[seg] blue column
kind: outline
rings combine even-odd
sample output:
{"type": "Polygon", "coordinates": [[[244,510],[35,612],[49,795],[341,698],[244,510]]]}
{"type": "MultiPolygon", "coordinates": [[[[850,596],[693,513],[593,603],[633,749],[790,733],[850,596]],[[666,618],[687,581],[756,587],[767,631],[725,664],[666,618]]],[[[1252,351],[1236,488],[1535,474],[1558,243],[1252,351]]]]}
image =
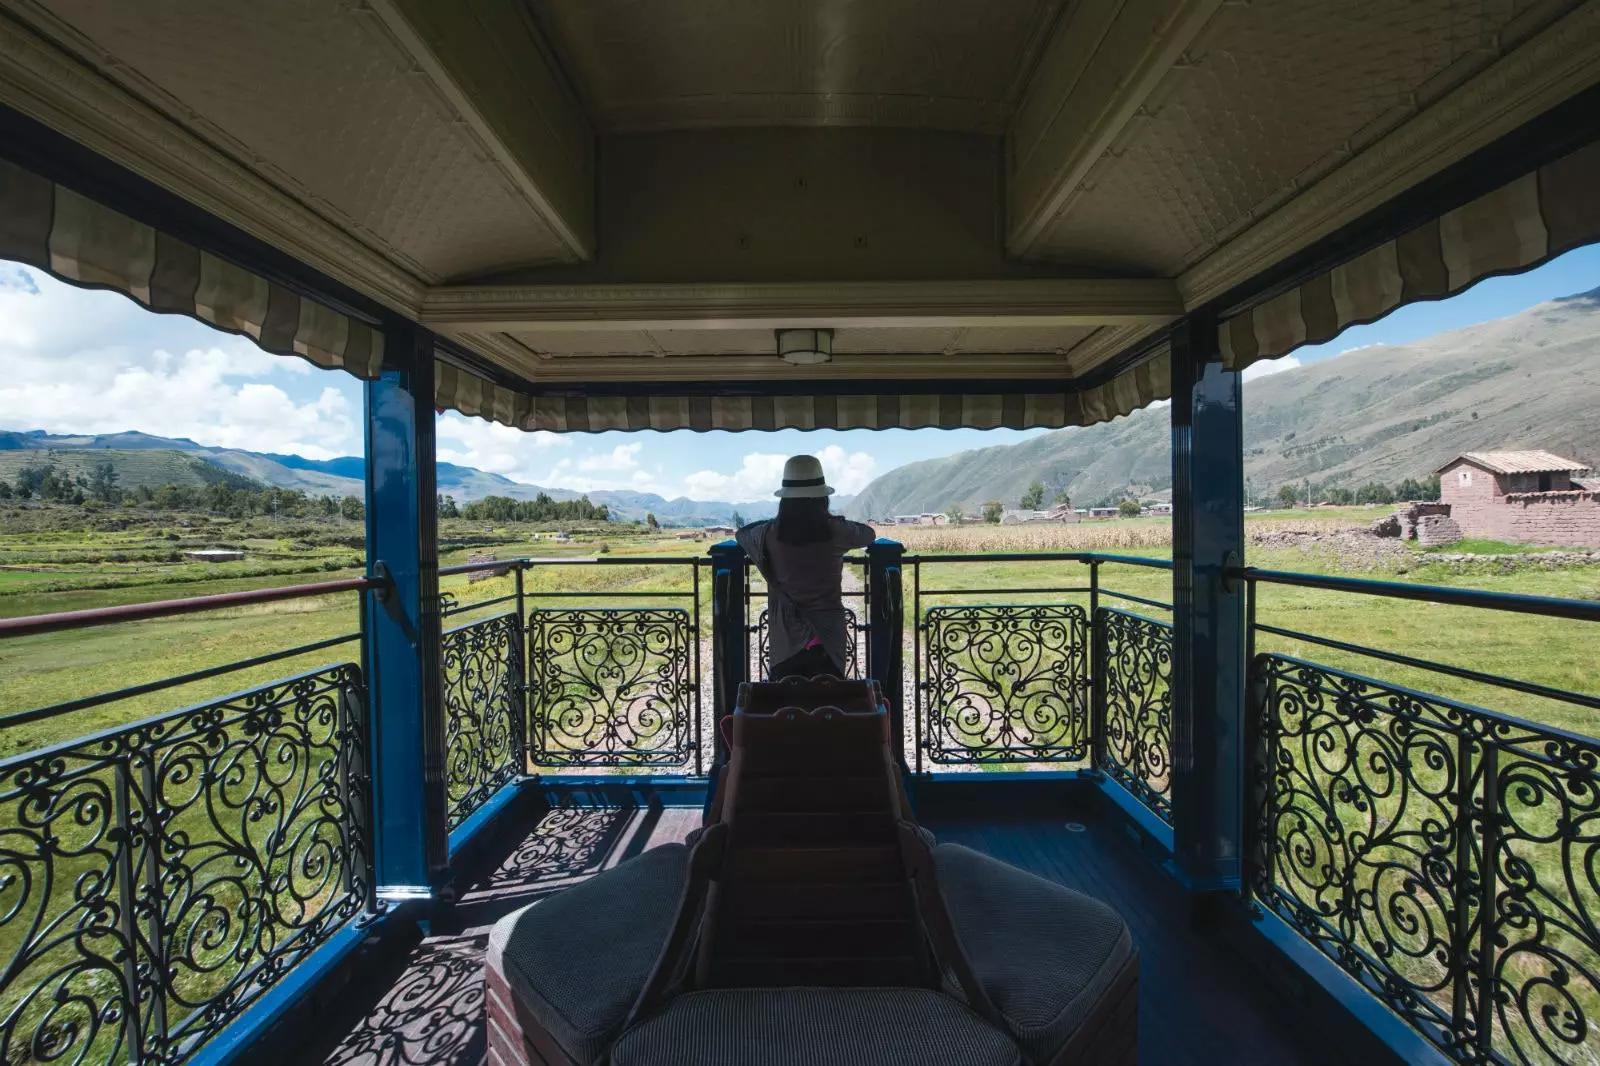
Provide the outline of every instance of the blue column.
{"type": "Polygon", "coordinates": [[[880,538],[867,548],[869,563],[868,586],[869,627],[866,666],[867,676],[879,682],[889,707],[894,752],[904,766],[903,677],[903,619],[902,564],[904,546],[896,541],[880,538]]]}
{"type": "Polygon", "coordinates": [[[373,858],[379,899],[429,899],[444,879],[447,860],[435,475],[434,365],[431,334],[406,324],[385,331],[385,365],[380,379],[366,383],[366,512],[368,571],[389,577],[391,584],[368,604],[367,660],[369,675],[373,858]]]}
{"type": "Polygon", "coordinates": [[[1243,591],[1224,578],[1224,567],[1242,562],[1244,550],[1241,398],[1240,375],[1221,366],[1213,318],[1193,314],[1178,324],[1172,335],[1173,600],[1174,642],[1173,796],[1175,863],[1179,877],[1193,893],[1232,892],[1240,887],[1244,812],[1245,636],[1243,591]]]}
{"type": "Polygon", "coordinates": [[[749,642],[746,558],[743,549],[732,539],[711,546],[713,653],[713,738],[716,766],[725,763],[728,757],[721,731],[721,723],[725,717],[732,714],[740,684],[749,679],[749,642]]]}

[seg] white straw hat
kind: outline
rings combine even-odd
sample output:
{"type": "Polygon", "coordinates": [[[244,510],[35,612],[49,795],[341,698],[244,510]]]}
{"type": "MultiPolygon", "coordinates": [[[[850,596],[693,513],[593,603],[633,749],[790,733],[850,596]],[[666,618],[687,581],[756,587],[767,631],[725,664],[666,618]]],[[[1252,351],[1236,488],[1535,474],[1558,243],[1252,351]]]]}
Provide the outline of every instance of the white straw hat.
{"type": "Polygon", "coordinates": [[[824,497],[834,494],[834,489],[826,484],[822,465],[818,459],[809,455],[800,455],[788,458],[784,467],[781,488],[775,491],[774,495],[783,498],[824,497]]]}

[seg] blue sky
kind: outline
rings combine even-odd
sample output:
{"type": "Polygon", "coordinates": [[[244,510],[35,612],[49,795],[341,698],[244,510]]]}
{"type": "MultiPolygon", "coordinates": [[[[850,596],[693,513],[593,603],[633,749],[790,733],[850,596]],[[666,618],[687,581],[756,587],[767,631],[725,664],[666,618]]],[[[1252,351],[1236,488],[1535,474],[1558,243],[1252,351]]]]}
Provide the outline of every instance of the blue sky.
{"type": "MultiPolygon", "coordinates": [[[[228,336],[181,316],[157,315],[114,293],[76,289],[38,271],[0,261],[0,428],[79,432],[139,431],[190,438],[204,444],[325,458],[361,452],[360,384],[343,373],[319,370],[301,360],[264,354],[246,339],[228,336]]],[[[675,433],[529,434],[447,412],[439,421],[439,458],[537,484],[577,489],[632,488],[674,496],[741,501],[768,497],[786,455],[806,451],[820,455],[832,482],[843,492],[858,492],[872,477],[910,461],[1024,439],[1043,431],[988,430],[782,431],[771,433],[675,433]]],[[[1409,306],[1372,325],[1352,328],[1330,343],[1301,349],[1285,359],[1252,368],[1246,379],[1285,370],[1372,344],[1399,344],[1515,313],[1539,302],[1600,287],[1600,245],[1577,250],[1527,274],[1485,281],[1450,300],[1409,306]]]]}

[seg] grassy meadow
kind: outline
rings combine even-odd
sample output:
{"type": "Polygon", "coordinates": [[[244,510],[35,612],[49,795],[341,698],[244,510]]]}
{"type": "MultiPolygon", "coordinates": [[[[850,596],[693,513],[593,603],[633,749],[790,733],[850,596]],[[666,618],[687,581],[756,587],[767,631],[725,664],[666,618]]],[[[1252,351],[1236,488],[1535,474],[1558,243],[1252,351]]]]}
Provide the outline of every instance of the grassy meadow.
{"type": "MultiPolygon", "coordinates": [[[[162,515],[115,530],[53,529],[41,518],[32,529],[0,534],[0,618],[320,581],[362,573],[361,523],[241,520],[162,515]],[[222,545],[246,550],[243,563],[184,562],[183,551],[222,545]]],[[[344,594],[204,614],[0,641],[0,717],[215,666],[356,631],[356,596],[344,594]]],[[[1579,623],[1345,594],[1263,586],[1258,611],[1261,622],[1583,693],[1600,693],[1600,661],[1593,655],[1594,637],[1579,623]]],[[[1398,548],[1354,567],[1348,554],[1313,543],[1296,547],[1252,547],[1247,561],[1261,567],[1579,598],[1600,598],[1600,565],[1553,568],[1440,559],[1441,552],[1398,548]]],[[[887,527],[881,531],[923,558],[948,553],[1092,551],[1170,559],[1170,523],[1161,517],[1051,526],[887,527]]],[[[470,523],[457,519],[441,523],[441,563],[448,566],[485,552],[501,557],[702,557],[711,541],[617,524],[572,528],[563,542],[532,526],[470,523]]],[[[358,660],[359,648],[353,643],[3,731],[0,758],[196,702],[330,662],[358,660]]],[[[943,564],[929,560],[920,565],[922,604],[1067,601],[1087,604],[1086,594],[1022,591],[1087,585],[1087,567],[1076,563],[1011,562],[943,564]],[[965,589],[1017,589],[1010,593],[953,594],[965,589]]],[[[1600,712],[1503,691],[1283,638],[1263,637],[1260,650],[1279,651],[1592,735],[1600,734],[1600,712]]],[[[653,566],[535,566],[524,579],[527,592],[687,589],[689,575],[653,566]]],[[[1376,514],[1369,507],[1252,514],[1247,519],[1248,534],[1318,533],[1365,527],[1376,514]]],[[[1101,588],[1169,602],[1167,571],[1109,564],[1101,569],[1101,588]]],[[[472,583],[462,574],[443,578],[440,588],[464,604],[513,592],[510,576],[472,583]]],[[[1516,546],[1487,543],[1459,546],[1482,555],[1502,555],[1516,546]]],[[[1102,602],[1158,617],[1166,613],[1107,595],[1102,602]]],[[[446,625],[458,625],[507,607],[451,616],[446,625]]],[[[583,604],[582,598],[543,600],[549,606],[583,604]]],[[[907,571],[906,604],[913,604],[913,574],[907,571]]]]}
{"type": "MultiPolygon", "coordinates": [[[[0,618],[109,606],[355,576],[363,571],[360,523],[335,519],[315,523],[160,514],[88,531],[60,528],[60,517],[34,512],[25,528],[0,533],[0,618]],[[183,551],[209,547],[242,548],[243,562],[212,564],[185,561],[183,551]]],[[[357,631],[356,596],[343,594],[57,634],[0,640],[0,717],[205,669],[357,631]]],[[[1272,625],[1588,694],[1600,693],[1600,667],[1592,628],[1577,623],[1338,593],[1263,586],[1257,616],[1272,625]]],[[[1077,562],[938,562],[937,555],[1043,551],[1096,551],[1156,560],[1170,560],[1172,528],[1166,519],[1141,518],[1056,526],[884,527],[921,561],[905,571],[907,614],[917,605],[1070,602],[1088,606],[1088,566],[1077,562]]],[[[1546,567],[1504,558],[1518,546],[1478,543],[1429,552],[1391,542],[1366,555],[1365,539],[1339,535],[1370,524],[1374,510],[1353,508],[1248,515],[1249,563],[1260,567],[1587,599],[1600,598],[1600,565],[1546,567]],[[1463,549],[1484,557],[1475,562],[1450,558],[1463,549]]],[[[449,566],[489,552],[501,559],[672,559],[703,556],[712,541],[616,524],[568,528],[566,540],[529,525],[456,521],[441,522],[441,564],[449,566]]],[[[82,710],[9,726],[0,732],[0,760],[332,663],[359,660],[360,646],[353,642],[82,710]]],[[[1600,712],[1393,665],[1295,639],[1263,636],[1260,647],[1594,736],[1600,734],[1600,712]]],[[[633,562],[603,565],[534,564],[523,577],[530,606],[569,607],[691,603],[647,598],[647,593],[691,588],[688,569],[633,562]],[[555,592],[637,593],[615,598],[540,597],[555,592]]],[[[1170,602],[1169,571],[1110,562],[1100,567],[1101,603],[1165,620],[1167,611],[1115,595],[1170,602]]],[[[447,575],[440,588],[462,606],[514,593],[511,575],[470,582],[467,575],[447,575]]],[[[703,566],[701,652],[709,681],[710,571],[703,566]]],[[[188,994],[202,998],[221,991],[232,969],[194,978],[188,994]]],[[[512,609],[504,604],[451,614],[447,629],[512,609]]],[[[0,925],[0,958],[22,947],[20,927],[0,925]]],[[[1554,857],[1541,853],[1531,859],[1542,874],[1558,878],[1554,857]]],[[[25,983],[0,996],[0,1014],[15,1005],[25,983]]],[[[192,828],[197,842],[213,831],[198,821],[192,828]]],[[[313,910],[332,899],[319,889],[313,910]]]]}

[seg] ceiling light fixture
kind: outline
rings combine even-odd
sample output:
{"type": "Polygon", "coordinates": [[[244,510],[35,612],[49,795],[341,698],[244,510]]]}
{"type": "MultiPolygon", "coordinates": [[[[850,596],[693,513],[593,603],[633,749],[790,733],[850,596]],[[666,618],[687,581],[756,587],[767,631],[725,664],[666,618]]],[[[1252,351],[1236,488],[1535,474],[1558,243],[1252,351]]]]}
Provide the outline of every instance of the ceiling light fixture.
{"type": "Polygon", "coordinates": [[[780,358],[793,365],[813,365],[831,362],[832,329],[784,329],[776,331],[777,352],[780,358]]]}

